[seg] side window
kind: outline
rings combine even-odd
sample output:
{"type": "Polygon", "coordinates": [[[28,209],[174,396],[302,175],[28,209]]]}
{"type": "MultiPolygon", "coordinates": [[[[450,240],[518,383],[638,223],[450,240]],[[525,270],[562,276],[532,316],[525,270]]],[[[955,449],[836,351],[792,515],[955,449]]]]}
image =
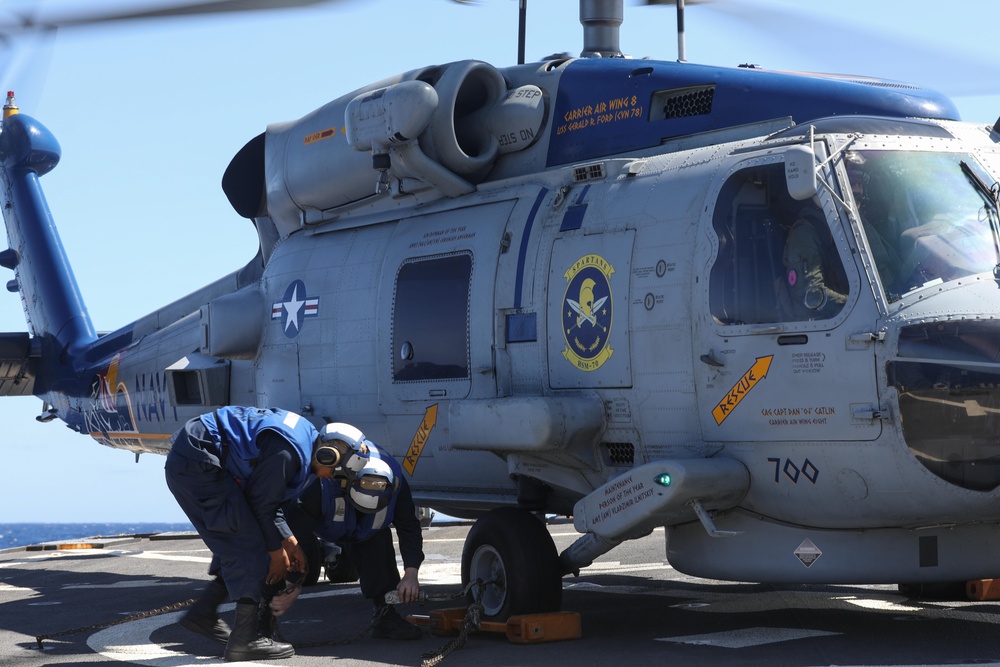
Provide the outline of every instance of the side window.
{"type": "Polygon", "coordinates": [[[469,300],[473,258],[468,254],[456,254],[409,261],[403,264],[396,277],[393,317],[393,380],[398,381],[456,379],[469,377],[469,349],[468,326],[469,300]]]}
{"type": "Polygon", "coordinates": [[[745,169],[735,173],[723,186],[716,204],[713,221],[714,229],[719,241],[719,251],[710,275],[710,309],[716,321],[724,326],[826,319],[835,316],[847,300],[848,280],[822,211],[814,201],[795,201],[788,195],[782,162],[745,169]]]}

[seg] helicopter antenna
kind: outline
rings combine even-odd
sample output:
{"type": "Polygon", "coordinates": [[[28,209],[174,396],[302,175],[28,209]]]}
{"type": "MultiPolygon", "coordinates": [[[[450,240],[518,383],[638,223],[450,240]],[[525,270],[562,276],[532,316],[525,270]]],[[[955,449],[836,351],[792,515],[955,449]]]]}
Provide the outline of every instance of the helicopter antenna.
{"type": "Polygon", "coordinates": [[[678,48],[678,62],[686,62],[686,45],[684,19],[685,4],[694,4],[709,1],[707,0],[644,0],[645,4],[650,5],[668,5],[672,4],[676,5],[676,13],[678,48]]]}
{"type": "Polygon", "coordinates": [[[518,54],[517,63],[520,65],[524,64],[525,60],[526,23],[526,10],[527,0],[519,0],[519,23],[518,46],[518,54]]]}
{"type": "Polygon", "coordinates": [[[678,57],[678,62],[686,62],[686,50],[684,20],[684,0],[676,0],[677,20],[678,57]]]}

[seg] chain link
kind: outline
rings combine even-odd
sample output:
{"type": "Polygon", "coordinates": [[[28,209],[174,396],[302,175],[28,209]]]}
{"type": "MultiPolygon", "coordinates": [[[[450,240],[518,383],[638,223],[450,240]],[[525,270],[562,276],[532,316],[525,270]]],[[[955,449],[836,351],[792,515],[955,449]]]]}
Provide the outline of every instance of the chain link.
{"type": "Polygon", "coordinates": [[[436,651],[423,653],[421,667],[434,667],[444,660],[448,655],[462,647],[467,641],[469,636],[480,629],[483,607],[481,603],[477,601],[470,605],[460,626],[458,636],[448,642],[436,651]]]}
{"type": "Polygon", "coordinates": [[[179,602],[172,605],[134,614],[115,620],[47,634],[40,635],[36,637],[37,649],[42,650],[44,640],[78,633],[87,631],[98,630],[133,621],[147,618],[179,610],[190,606],[195,603],[196,599],[189,599],[183,602],[179,602]]]}
{"type": "MultiPolygon", "coordinates": [[[[447,601],[464,597],[475,587],[474,602],[468,609],[460,627],[458,636],[436,651],[423,654],[422,667],[433,667],[441,662],[445,657],[465,644],[469,636],[480,628],[483,606],[479,600],[483,588],[492,582],[482,582],[477,580],[469,583],[460,593],[452,595],[427,595],[426,599],[432,601],[447,601]]],[[[192,599],[151,610],[130,615],[116,620],[36,636],[37,649],[42,650],[44,640],[90,631],[97,630],[180,610],[192,605],[197,601],[192,599]]],[[[292,646],[297,649],[347,645],[362,640],[392,607],[384,604],[373,617],[369,625],[360,632],[348,639],[330,640],[319,642],[297,643],[292,646]]]]}
{"type": "MultiPolygon", "coordinates": [[[[295,649],[320,647],[325,646],[342,646],[351,644],[359,641],[369,634],[374,627],[388,612],[392,607],[392,605],[387,604],[379,608],[378,612],[374,615],[369,625],[357,634],[347,639],[340,639],[303,643],[297,643],[293,645],[295,649]]],[[[459,594],[421,594],[422,601],[448,601],[464,597],[472,586],[474,584],[470,583],[459,594]]]]}
{"type": "Polygon", "coordinates": [[[423,653],[421,667],[434,667],[444,660],[448,655],[462,647],[467,641],[469,636],[480,629],[484,609],[481,599],[483,589],[488,585],[496,583],[496,579],[486,582],[476,580],[470,581],[461,593],[454,597],[465,597],[473,588],[473,602],[468,608],[460,626],[458,636],[448,642],[437,650],[423,653]]]}

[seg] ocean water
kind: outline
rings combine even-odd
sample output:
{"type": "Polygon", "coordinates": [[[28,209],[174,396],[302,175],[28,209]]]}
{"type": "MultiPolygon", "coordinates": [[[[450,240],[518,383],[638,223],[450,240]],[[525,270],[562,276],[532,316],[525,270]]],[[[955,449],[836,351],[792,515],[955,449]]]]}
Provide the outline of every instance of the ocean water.
{"type": "MultiPolygon", "coordinates": [[[[106,537],[122,535],[145,535],[168,532],[192,532],[196,529],[188,522],[176,523],[44,523],[19,522],[17,523],[0,523],[0,550],[35,545],[48,542],[89,537],[106,537]]],[[[435,525],[465,522],[460,519],[431,510],[427,510],[427,514],[420,517],[428,524],[432,518],[435,525]]]]}
{"type": "Polygon", "coordinates": [[[189,523],[25,523],[0,524],[0,549],[14,548],[61,540],[89,537],[105,537],[121,535],[146,535],[165,532],[194,531],[193,526],[189,523]]]}

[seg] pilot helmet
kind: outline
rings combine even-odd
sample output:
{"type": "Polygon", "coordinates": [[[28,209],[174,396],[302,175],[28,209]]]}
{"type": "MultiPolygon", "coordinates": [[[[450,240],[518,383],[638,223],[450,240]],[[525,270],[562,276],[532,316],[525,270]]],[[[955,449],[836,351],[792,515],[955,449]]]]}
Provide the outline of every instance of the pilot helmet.
{"type": "Polygon", "coordinates": [[[352,425],[337,422],[325,425],[320,432],[320,445],[316,448],[315,457],[319,465],[334,468],[334,477],[338,476],[352,479],[368,464],[370,451],[367,440],[361,431],[352,425]]]}
{"type": "Polygon", "coordinates": [[[389,465],[381,459],[372,457],[351,484],[348,496],[348,500],[354,508],[363,513],[374,513],[387,507],[396,488],[397,481],[389,465]]]}

